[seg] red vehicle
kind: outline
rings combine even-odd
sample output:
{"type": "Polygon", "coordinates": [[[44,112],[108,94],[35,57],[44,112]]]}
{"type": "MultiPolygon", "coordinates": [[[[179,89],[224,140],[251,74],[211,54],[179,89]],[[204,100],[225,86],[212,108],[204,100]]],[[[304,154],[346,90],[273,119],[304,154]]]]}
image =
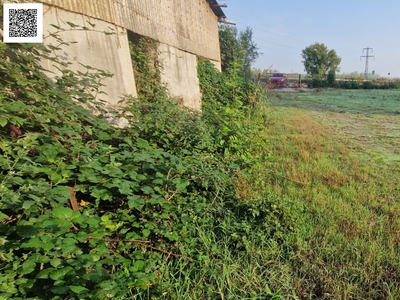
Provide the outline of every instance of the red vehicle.
{"type": "Polygon", "coordinates": [[[272,85],[277,86],[285,86],[286,84],[286,76],[282,73],[273,73],[271,77],[270,76],[269,81],[272,85]]]}

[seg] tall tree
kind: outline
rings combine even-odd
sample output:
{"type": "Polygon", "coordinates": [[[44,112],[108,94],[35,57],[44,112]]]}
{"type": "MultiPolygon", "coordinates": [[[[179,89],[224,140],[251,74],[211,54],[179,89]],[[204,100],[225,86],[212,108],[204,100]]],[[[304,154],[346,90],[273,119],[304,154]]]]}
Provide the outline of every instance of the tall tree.
{"type": "Polygon", "coordinates": [[[237,39],[237,35],[238,35],[236,27],[220,25],[219,28],[219,38],[221,57],[221,63],[222,71],[225,72],[233,62],[239,60],[240,52],[240,47],[239,43],[237,39]]]}
{"type": "Polygon", "coordinates": [[[251,28],[247,27],[245,30],[240,32],[239,37],[239,42],[242,52],[243,50],[242,57],[243,55],[242,67],[243,75],[245,79],[250,79],[251,77],[251,64],[256,61],[260,54],[258,51],[257,45],[254,42],[252,37],[253,33],[251,28]]]}
{"type": "Polygon", "coordinates": [[[224,72],[229,69],[232,63],[238,63],[241,68],[243,77],[246,79],[251,79],[251,64],[256,61],[260,54],[252,36],[253,33],[251,28],[247,28],[239,33],[235,27],[222,25],[219,28],[219,36],[221,55],[221,63],[222,71],[224,72]]]}
{"type": "Polygon", "coordinates": [[[314,77],[325,78],[329,71],[336,72],[341,61],[341,58],[337,54],[335,50],[330,50],[322,43],[315,43],[305,48],[302,52],[303,61],[306,73],[314,77]]]}

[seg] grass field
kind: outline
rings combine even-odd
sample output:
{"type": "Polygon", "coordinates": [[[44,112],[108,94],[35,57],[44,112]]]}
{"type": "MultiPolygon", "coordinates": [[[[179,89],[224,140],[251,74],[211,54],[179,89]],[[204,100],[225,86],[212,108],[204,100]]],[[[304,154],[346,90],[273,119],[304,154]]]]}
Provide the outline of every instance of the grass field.
{"type": "Polygon", "coordinates": [[[307,93],[289,93],[269,92],[269,99],[275,107],[299,108],[303,110],[316,121],[329,127],[329,133],[351,145],[353,148],[358,149],[359,155],[369,154],[372,159],[388,161],[395,161],[400,162],[400,92],[397,90],[324,90],[320,91],[307,93]]]}
{"type": "Polygon", "coordinates": [[[293,234],[284,238],[277,256],[283,258],[275,260],[270,268],[276,270],[271,274],[276,284],[269,283],[276,290],[279,286],[286,298],[293,294],[300,299],[399,299],[400,291],[400,151],[400,91],[347,91],[323,90],[318,92],[302,93],[268,92],[268,99],[272,106],[262,135],[269,140],[270,149],[274,154],[273,168],[266,166],[263,175],[266,185],[282,199],[282,206],[289,210],[292,217],[296,215],[293,234]]]}

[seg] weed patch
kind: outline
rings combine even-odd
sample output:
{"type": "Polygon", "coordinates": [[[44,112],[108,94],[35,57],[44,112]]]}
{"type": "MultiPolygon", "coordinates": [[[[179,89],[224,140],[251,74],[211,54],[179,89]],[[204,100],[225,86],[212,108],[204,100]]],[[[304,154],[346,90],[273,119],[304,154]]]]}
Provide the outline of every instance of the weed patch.
{"type": "MultiPolygon", "coordinates": [[[[81,299],[118,299],[129,298],[146,299],[221,298],[231,297],[264,299],[278,294],[270,290],[267,280],[252,281],[263,272],[260,249],[275,236],[279,237],[290,229],[284,218],[277,198],[266,191],[249,201],[236,186],[236,181],[253,166],[252,154],[246,146],[251,144],[246,135],[252,133],[250,118],[251,106],[245,103],[250,90],[237,88],[235,76],[226,87],[226,93],[232,96],[230,103],[219,103],[202,114],[183,109],[158,87],[152,88],[139,81],[142,93],[139,99],[126,98],[126,118],[130,125],[123,129],[115,128],[98,115],[78,105],[78,100],[101,107],[85,90],[77,89],[71,94],[70,88],[81,85],[89,79],[66,70],[52,83],[38,63],[45,48],[37,45],[0,44],[0,138],[0,298],[81,299]]],[[[140,63],[148,63],[143,46],[132,50],[132,57],[140,63]]],[[[146,74],[157,84],[157,73],[146,74]]]]}
{"type": "Polygon", "coordinates": [[[157,72],[143,70],[152,61],[148,56],[147,41],[130,48],[136,70],[142,70],[143,78],[138,81],[139,99],[126,97],[125,116],[130,126],[117,129],[87,109],[93,105],[101,109],[101,103],[86,90],[77,88],[88,82],[95,90],[99,87],[94,78],[111,75],[97,70],[82,75],[66,70],[52,83],[37,62],[47,50],[39,45],[0,44],[0,299],[340,299],[395,299],[400,293],[399,244],[400,240],[399,165],[389,160],[372,159],[364,148],[376,146],[343,135],[355,130],[361,134],[369,125],[378,129],[377,141],[396,147],[397,134],[386,130],[398,127],[395,109],[396,94],[385,94],[388,105],[376,106],[375,98],[383,94],[371,94],[360,107],[360,94],[348,93],[348,101],[335,91],[323,91],[313,94],[279,94],[279,101],[270,91],[271,106],[267,105],[259,88],[243,81],[234,63],[227,74],[218,73],[210,63],[200,61],[198,69],[204,104],[202,113],[181,108],[159,85],[157,72]]]}
{"type": "Polygon", "coordinates": [[[277,108],[271,114],[271,121],[265,132],[269,137],[277,168],[276,173],[268,177],[269,186],[282,198],[289,197],[304,204],[304,229],[297,231],[297,250],[287,258],[291,263],[295,273],[293,285],[299,298],[316,297],[322,299],[345,299],[349,298],[364,299],[392,298],[399,293],[397,258],[399,250],[397,227],[392,218],[399,213],[398,199],[400,195],[398,189],[399,165],[389,159],[386,163],[372,159],[366,148],[356,148],[357,141],[348,136],[349,132],[345,130],[337,131],[332,124],[340,118],[355,118],[352,124],[362,120],[371,127],[381,115],[367,114],[367,108],[363,106],[357,108],[354,103],[344,104],[343,100],[338,102],[328,101],[325,96],[339,97],[336,91],[326,93],[309,95],[311,100],[296,100],[296,95],[283,96],[275,102],[272,97],[271,101],[277,108]],[[360,110],[359,114],[332,112],[332,107],[351,105],[353,110],[360,110]]]}

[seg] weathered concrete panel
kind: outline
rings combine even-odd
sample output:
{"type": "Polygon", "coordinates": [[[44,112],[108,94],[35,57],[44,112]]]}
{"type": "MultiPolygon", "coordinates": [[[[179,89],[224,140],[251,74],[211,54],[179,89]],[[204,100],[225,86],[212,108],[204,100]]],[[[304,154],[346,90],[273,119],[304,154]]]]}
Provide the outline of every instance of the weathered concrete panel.
{"type": "Polygon", "coordinates": [[[220,60],[219,44],[218,37],[218,25],[217,18],[205,0],[150,0],[144,1],[120,0],[113,8],[114,20],[120,25],[139,34],[156,39],[163,43],[194,54],[218,61],[220,60]]]}
{"type": "Polygon", "coordinates": [[[38,2],[46,3],[67,10],[105,21],[130,30],[141,35],[153,38],[163,43],[187,52],[216,61],[220,61],[220,55],[218,35],[218,25],[217,18],[210,7],[206,0],[98,0],[94,1],[70,0],[39,0],[38,2]]]}
{"type": "Polygon", "coordinates": [[[216,61],[210,60],[210,61],[215,67],[215,68],[221,72],[222,70],[220,61],[216,61]]]}
{"type": "MultiPolygon", "coordinates": [[[[183,99],[183,104],[194,109],[200,109],[201,97],[197,75],[197,56],[207,58],[219,69],[221,69],[217,18],[206,0],[65,0],[36,0],[45,4],[44,11],[44,27],[45,36],[49,29],[54,30],[49,24],[56,24],[64,28],[68,28],[66,21],[89,27],[87,21],[96,24],[95,31],[70,31],[61,34],[66,41],[75,41],[79,43],[70,45],[63,55],[65,60],[76,63],[74,69],[85,71],[77,62],[113,73],[114,77],[103,82],[106,86],[103,90],[109,95],[102,98],[114,107],[123,94],[129,94],[136,95],[135,82],[130,57],[126,29],[140,35],[152,38],[160,42],[160,62],[163,67],[162,74],[162,80],[172,96],[183,99]],[[100,31],[109,31],[110,26],[122,34],[112,35],[105,35],[100,31]]],[[[28,0],[12,0],[16,2],[32,2],[28,0]]],[[[49,37],[45,43],[52,42],[49,37]]]]}
{"type": "Polygon", "coordinates": [[[159,62],[161,66],[161,81],[167,88],[172,96],[183,99],[183,105],[197,110],[201,109],[201,95],[199,87],[199,81],[197,75],[197,56],[180,50],[165,44],[160,44],[158,48],[159,54],[159,62]]]}
{"type": "MultiPolygon", "coordinates": [[[[69,68],[83,72],[87,70],[78,63],[86,65],[115,74],[112,78],[106,78],[102,83],[106,85],[101,89],[108,95],[100,95],[100,98],[106,100],[111,106],[115,106],[124,94],[131,94],[136,96],[136,89],[129,49],[129,45],[126,30],[120,27],[114,26],[116,34],[110,35],[103,34],[103,30],[109,32],[109,23],[103,21],[90,19],[89,17],[78,14],[54,7],[44,6],[45,13],[44,24],[45,30],[57,31],[49,25],[53,24],[65,28],[70,28],[66,21],[71,22],[77,25],[91,27],[86,21],[96,25],[93,30],[74,30],[59,33],[62,38],[65,42],[75,42],[57,52],[65,62],[69,62],[73,63],[69,68]]],[[[44,67],[52,71],[57,72],[50,62],[44,62],[44,67]]],[[[51,37],[47,37],[44,42],[55,45],[55,40],[51,37]]]]}

